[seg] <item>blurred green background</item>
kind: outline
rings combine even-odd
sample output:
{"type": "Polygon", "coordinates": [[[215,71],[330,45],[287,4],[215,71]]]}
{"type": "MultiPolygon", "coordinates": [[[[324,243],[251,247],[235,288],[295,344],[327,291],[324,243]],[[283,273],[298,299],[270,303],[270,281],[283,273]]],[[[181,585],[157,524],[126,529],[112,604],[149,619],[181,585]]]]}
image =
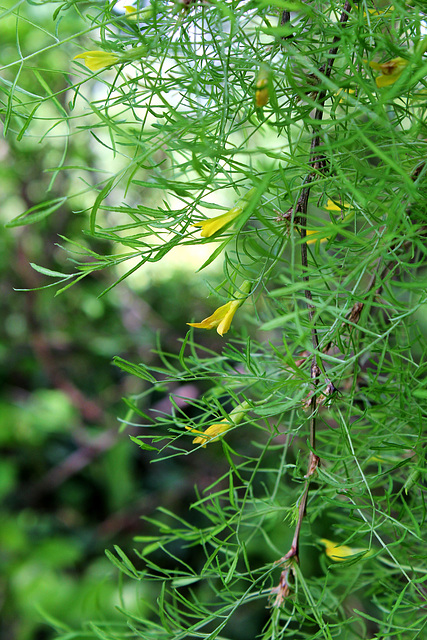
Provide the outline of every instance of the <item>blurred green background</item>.
{"type": "MultiPolygon", "coordinates": [[[[216,301],[203,303],[209,291],[193,278],[194,263],[181,258],[145,270],[101,295],[122,274],[113,270],[97,271],[55,298],[57,288],[44,288],[55,280],[30,267],[30,263],[67,274],[73,271],[71,244],[86,246],[83,233],[88,225],[86,213],[75,213],[92,205],[94,192],[81,197],[72,211],[67,204],[36,225],[4,228],[13,218],[43,201],[73,192],[75,173],[62,169],[51,184],[52,168],[61,163],[65,147],[64,129],[55,129],[44,137],[69,96],[61,93],[58,106],[48,101],[37,114],[40,118],[19,142],[17,136],[28,110],[19,104],[23,94],[16,91],[11,112],[7,93],[16,76],[17,66],[7,66],[17,59],[16,16],[8,11],[14,3],[3,3],[1,22],[2,41],[0,97],[3,123],[8,120],[8,131],[0,140],[0,267],[1,271],[0,378],[0,636],[2,640],[40,640],[56,636],[55,628],[78,628],[88,620],[112,621],[122,618],[115,608],[125,596],[127,608],[141,607],[134,584],[129,590],[103,551],[116,543],[131,554],[133,537],[148,531],[140,517],[152,515],[159,505],[179,512],[186,509],[198,480],[207,485],[211,479],[206,457],[150,465],[153,455],[140,449],[129,440],[129,431],[119,429],[128,410],[122,398],[148,390],[146,384],[111,364],[116,355],[134,362],[152,363],[157,356],[152,352],[160,332],[166,350],[178,352],[189,320],[210,310],[216,301]]],[[[70,80],[67,76],[76,47],[71,44],[38,54],[18,75],[21,90],[43,92],[40,77],[53,92],[62,90],[70,80]]],[[[25,55],[52,44],[54,4],[22,5],[18,44],[25,55]]],[[[90,143],[89,136],[69,139],[65,164],[101,170],[110,157],[102,146],[90,143]]],[[[82,26],[75,12],[63,13],[61,36],[71,35],[82,26]]],[[[163,396],[148,394],[144,405],[169,411],[168,389],[163,396]]],[[[107,254],[111,246],[90,241],[91,248],[107,254]]],[[[197,396],[197,387],[183,389],[184,394],[197,396]]],[[[215,334],[206,338],[213,345],[221,339],[215,334]]],[[[91,184],[91,174],[88,170],[84,178],[91,184]]]]}
{"type": "MultiPolygon", "coordinates": [[[[179,351],[188,320],[210,308],[203,308],[195,281],[169,266],[155,281],[146,275],[122,283],[100,297],[119,275],[106,270],[94,273],[55,298],[55,288],[39,289],[52,281],[29,266],[31,262],[56,271],[71,272],[68,254],[57,244],[63,244],[61,236],[81,243],[85,219],[64,207],[39,224],[7,230],[3,225],[13,216],[36,204],[50,177],[43,171],[49,167],[50,142],[15,144],[12,135],[1,142],[0,190],[3,202],[0,232],[1,291],[0,359],[0,439],[1,453],[0,476],[0,622],[4,640],[42,639],[52,637],[45,616],[75,627],[87,619],[114,619],[119,597],[119,574],[103,553],[114,544],[131,551],[132,537],[145,531],[141,515],[151,515],[160,504],[178,512],[184,509],[193,495],[193,486],[202,475],[209,476],[205,458],[149,465],[152,454],[142,451],[129,440],[129,429],[120,433],[120,420],[128,413],[123,398],[147,390],[142,381],[125,374],[110,361],[117,355],[134,362],[153,362],[157,335],[161,333],[163,345],[172,353],[179,351]]],[[[168,411],[168,389],[163,396],[148,394],[145,405],[168,411]]],[[[188,385],[186,389],[174,391],[195,397],[199,390],[188,385]]],[[[206,337],[211,345],[221,340],[216,334],[206,337]]],[[[137,597],[133,586],[128,598],[137,597]]]]}
{"type": "MultiPolygon", "coordinates": [[[[85,217],[75,215],[64,206],[42,223],[10,230],[3,226],[9,219],[37,203],[48,181],[50,142],[15,144],[12,134],[1,142],[0,190],[3,202],[0,235],[1,285],[0,368],[0,498],[0,620],[2,640],[39,640],[56,636],[45,619],[51,618],[75,628],[88,619],[110,620],[121,615],[114,610],[125,590],[117,572],[103,553],[115,543],[131,553],[133,536],[147,532],[140,516],[152,515],[160,504],[172,510],[185,511],[199,479],[206,485],[212,480],[205,456],[150,465],[153,455],[140,449],[129,440],[129,429],[120,433],[120,420],[128,413],[123,398],[148,389],[139,379],[125,374],[110,361],[117,355],[134,362],[154,362],[156,338],[160,332],[163,344],[171,353],[179,351],[188,319],[209,311],[200,300],[200,284],[167,265],[154,281],[147,273],[120,284],[100,297],[119,275],[108,270],[96,272],[55,298],[55,288],[38,289],[51,281],[30,266],[31,262],[56,271],[70,272],[69,255],[61,247],[63,236],[81,243],[85,217]]],[[[144,405],[168,411],[168,389],[163,396],[148,394],[144,405]]],[[[187,385],[186,389],[175,388],[176,393],[196,397],[199,389],[187,385]]],[[[138,594],[132,584],[126,604],[130,609],[138,594]]],[[[207,336],[208,343],[215,344],[221,339],[216,334],[207,336]]],[[[66,188],[66,172],[55,189],[66,188]]],[[[82,149],[70,151],[83,154],[82,149]]]]}

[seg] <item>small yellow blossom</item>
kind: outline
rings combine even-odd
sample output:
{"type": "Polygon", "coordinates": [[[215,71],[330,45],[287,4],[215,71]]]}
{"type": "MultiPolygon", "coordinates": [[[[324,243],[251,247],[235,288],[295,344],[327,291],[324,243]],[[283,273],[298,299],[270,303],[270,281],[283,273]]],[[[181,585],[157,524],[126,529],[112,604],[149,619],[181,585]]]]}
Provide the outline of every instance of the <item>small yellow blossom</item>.
{"type": "Polygon", "coordinates": [[[340,211],[340,212],[345,208],[350,208],[349,204],[338,205],[334,203],[331,199],[328,199],[325,209],[329,211],[340,211]]]}
{"type": "Polygon", "coordinates": [[[269,77],[270,73],[268,67],[262,66],[259,72],[256,80],[255,91],[255,106],[258,108],[262,107],[268,104],[269,100],[269,77]]]}
{"type": "Polygon", "coordinates": [[[344,561],[349,558],[360,553],[365,552],[363,556],[372,555],[372,551],[365,548],[354,548],[344,545],[340,545],[334,542],[327,539],[321,539],[320,542],[326,546],[325,551],[326,555],[334,561],[339,562],[344,561]]]}
{"type": "Polygon", "coordinates": [[[242,305],[250,291],[251,287],[251,283],[249,281],[245,281],[241,286],[239,291],[236,294],[236,298],[217,308],[212,315],[197,323],[187,323],[188,325],[196,328],[209,329],[216,328],[219,335],[223,336],[229,329],[234,316],[238,308],[242,305]]]}
{"type": "Polygon", "coordinates": [[[319,233],[321,233],[321,230],[309,229],[307,229],[306,234],[307,238],[312,235],[316,235],[316,237],[309,239],[306,240],[307,244],[313,244],[317,242],[323,243],[327,241],[328,240],[330,236],[320,237],[319,238],[319,233]]]}
{"type": "Polygon", "coordinates": [[[87,67],[92,71],[97,71],[103,68],[108,67],[118,62],[119,58],[114,54],[98,50],[88,51],[79,54],[74,57],[74,59],[82,59],[87,67]]]}
{"type": "Polygon", "coordinates": [[[255,105],[259,108],[267,105],[269,101],[268,79],[264,79],[257,82],[256,86],[255,97],[255,105]]]}
{"type": "MultiPolygon", "coordinates": [[[[379,16],[379,17],[383,16],[388,13],[394,11],[394,7],[395,6],[391,5],[390,6],[380,11],[379,11],[375,9],[369,9],[368,12],[371,16],[379,16]]],[[[366,12],[363,12],[363,17],[367,16],[366,12]]]]}
{"type": "Polygon", "coordinates": [[[253,188],[231,209],[223,214],[194,224],[197,227],[201,227],[201,237],[210,237],[218,231],[239,217],[247,206],[251,197],[253,196],[256,190],[253,188]]]}
{"type": "Polygon", "coordinates": [[[233,427],[234,425],[225,419],[220,422],[214,424],[210,426],[203,432],[198,431],[190,427],[186,427],[186,429],[194,433],[201,434],[193,439],[193,444],[201,444],[205,449],[207,444],[215,441],[219,440],[219,437],[233,427]]]}
{"type": "Polygon", "coordinates": [[[335,93],[336,96],[341,96],[339,100],[339,103],[343,103],[347,101],[348,96],[352,94],[355,94],[355,90],[350,88],[349,89],[345,89],[341,88],[338,92],[335,93]]]}
{"type": "Polygon", "coordinates": [[[193,433],[198,434],[196,438],[195,437],[192,444],[202,444],[203,448],[205,448],[207,444],[219,440],[221,435],[227,432],[227,431],[241,422],[245,416],[249,408],[248,402],[244,401],[233,409],[229,415],[229,419],[224,419],[210,426],[203,432],[197,430],[191,427],[184,427],[193,433]]]}
{"type": "Polygon", "coordinates": [[[134,6],[128,5],[124,5],[123,7],[125,10],[125,17],[130,20],[135,20],[135,22],[138,18],[138,14],[137,10],[134,6]]]}
{"type": "Polygon", "coordinates": [[[377,63],[373,61],[369,61],[369,66],[374,69],[381,71],[381,75],[377,76],[376,80],[376,84],[379,89],[394,84],[398,79],[406,67],[410,62],[400,57],[398,57],[384,63],[377,63]]]}
{"type": "MultiPolygon", "coordinates": [[[[312,244],[318,242],[324,243],[331,238],[331,235],[319,237],[321,230],[307,229],[306,234],[307,237],[316,234],[316,237],[307,240],[307,244],[312,244]]],[[[330,199],[328,199],[325,209],[331,211],[341,212],[345,209],[349,209],[351,205],[345,204],[339,206],[330,199]]],[[[344,217],[341,221],[341,223],[346,223],[353,215],[353,211],[344,217]]]]}
{"type": "Polygon", "coordinates": [[[229,329],[234,315],[242,302],[236,300],[232,300],[221,306],[210,316],[198,323],[187,323],[188,325],[196,328],[209,329],[216,328],[219,335],[223,336],[229,329]]]}
{"type": "Polygon", "coordinates": [[[148,19],[153,16],[154,10],[152,6],[149,6],[139,11],[138,11],[136,7],[131,5],[124,5],[125,13],[125,19],[132,21],[143,21],[148,19]]]}
{"type": "Polygon", "coordinates": [[[264,107],[268,102],[270,98],[270,81],[271,71],[267,65],[263,64],[259,69],[255,84],[255,106],[259,108],[264,107]]]}
{"type": "Polygon", "coordinates": [[[233,221],[243,212],[243,208],[240,206],[236,206],[231,209],[225,213],[210,219],[196,223],[194,225],[202,228],[201,237],[210,237],[213,235],[223,227],[233,221]]]}

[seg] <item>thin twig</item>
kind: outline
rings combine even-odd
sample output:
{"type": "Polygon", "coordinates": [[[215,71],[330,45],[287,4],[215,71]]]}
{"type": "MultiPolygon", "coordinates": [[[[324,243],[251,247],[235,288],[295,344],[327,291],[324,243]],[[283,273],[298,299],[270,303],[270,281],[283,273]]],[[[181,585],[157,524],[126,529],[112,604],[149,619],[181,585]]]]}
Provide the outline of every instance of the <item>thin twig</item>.
{"type": "MultiPolygon", "coordinates": [[[[327,97],[327,90],[323,89],[318,95],[314,119],[318,122],[313,128],[313,136],[310,149],[310,159],[309,163],[312,169],[305,179],[300,195],[292,213],[292,220],[295,225],[296,221],[301,227],[301,260],[305,290],[305,295],[311,329],[312,344],[313,350],[311,370],[311,379],[313,387],[313,392],[310,403],[310,433],[309,437],[310,451],[308,468],[305,478],[304,489],[298,505],[298,515],[291,547],[285,556],[278,561],[284,566],[278,586],[271,591],[277,596],[273,605],[280,606],[289,593],[289,575],[294,563],[299,563],[299,541],[302,524],[305,513],[311,480],[319,465],[320,459],[314,452],[316,441],[316,419],[317,389],[320,373],[324,368],[319,356],[319,343],[316,326],[314,321],[315,311],[310,285],[308,270],[308,257],[306,237],[307,221],[307,210],[311,186],[322,166],[324,161],[323,156],[319,153],[320,141],[320,123],[323,117],[324,104],[327,97]]],[[[329,52],[323,74],[329,79],[338,49],[339,35],[333,39],[333,45],[329,52]]],[[[346,0],[340,18],[341,26],[347,22],[351,8],[350,0],[346,0]]]]}
{"type": "MultiPolygon", "coordinates": [[[[309,197],[311,189],[311,185],[323,163],[323,157],[319,155],[320,139],[320,132],[319,127],[317,124],[313,129],[313,135],[310,151],[310,165],[314,170],[305,178],[305,185],[302,190],[294,211],[294,217],[297,213],[301,227],[301,237],[303,241],[301,248],[301,260],[303,272],[303,279],[307,284],[305,292],[309,317],[312,328],[313,361],[311,372],[311,377],[314,385],[317,386],[318,372],[317,358],[316,354],[319,344],[316,327],[314,321],[314,314],[315,308],[313,304],[312,294],[309,288],[308,262],[306,237],[307,219],[307,210],[309,197]]],[[[329,51],[324,74],[329,79],[338,49],[339,36],[335,36],[333,42],[333,46],[329,51]]],[[[323,110],[327,95],[327,90],[323,89],[318,95],[314,119],[320,123],[323,117],[323,110]]],[[[340,18],[340,24],[344,25],[348,20],[351,7],[350,1],[346,0],[340,18]]],[[[315,396],[313,399],[313,408],[315,408],[315,396]]]]}
{"type": "MultiPolygon", "coordinates": [[[[290,11],[288,11],[284,10],[281,14],[280,21],[280,26],[284,26],[288,24],[290,22],[290,18],[291,16],[290,11]]],[[[282,36],[282,39],[285,40],[290,38],[294,36],[291,32],[290,34],[282,36]]]]}

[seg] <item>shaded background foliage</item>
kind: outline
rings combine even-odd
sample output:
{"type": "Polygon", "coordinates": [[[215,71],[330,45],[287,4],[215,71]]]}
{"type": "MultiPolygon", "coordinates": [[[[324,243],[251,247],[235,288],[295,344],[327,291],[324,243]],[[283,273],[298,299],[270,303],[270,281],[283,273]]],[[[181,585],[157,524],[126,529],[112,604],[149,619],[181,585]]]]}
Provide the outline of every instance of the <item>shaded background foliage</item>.
{"type": "MultiPolygon", "coordinates": [[[[1,196],[0,257],[1,278],[0,313],[0,431],[1,453],[0,476],[0,635],[3,640],[43,639],[57,636],[45,619],[54,618],[59,626],[77,626],[89,619],[119,620],[115,607],[120,603],[118,574],[103,552],[114,543],[131,552],[133,536],[147,529],[140,518],[153,513],[160,504],[177,511],[186,511],[195,482],[209,483],[211,470],[206,460],[176,461],[150,466],[150,457],[129,442],[128,433],[119,433],[118,418],[127,412],[122,398],[143,389],[141,383],[110,363],[118,355],[134,361],[155,361],[156,336],[160,330],[172,352],[179,350],[177,326],[184,326],[196,304],[199,312],[202,305],[194,281],[184,280],[178,268],[132,289],[125,281],[103,297],[99,295],[115,281],[113,273],[97,271],[56,299],[52,288],[43,289],[48,280],[29,265],[34,262],[54,271],[68,270],[69,260],[62,247],[64,237],[82,244],[81,229],[88,223],[65,204],[52,216],[34,225],[5,230],[4,224],[20,212],[34,206],[44,199],[51,179],[50,169],[60,160],[64,140],[50,137],[41,144],[36,136],[19,141],[12,135],[0,141],[0,192],[1,196]]],[[[21,32],[23,49],[41,49],[49,42],[42,30],[44,20],[51,27],[52,7],[30,6],[24,8],[41,28],[38,32],[30,22],[21,32]]],[[[37,64],[47,70],[52,92],[63,87],[63,76],[54,70],[69,64],[66,51],[56,51],[38,56],[37,64]]],[[[71,140],[66,162],[93,167],[103,163],[100,154],[71,140]]],[[[15,21],[2,18],[2,64],[9,62],[16,54],[15,21]]],[[[148,394],[146,405],[168,411],[170,405],[167,393],[148,394]]],[[[70,178],[66,171],[59,172],[54,184],[54,195],[68,191],[70,178]]],[[[20,84],[30,91],[34,88],[34,75],[22,73],[20,84]]],[[[135,607],[138,595],[130,591],[125,598],[135,607]]],[[[76,27],[75,17],[64,27],[71,35],[76,27]]],[[[194,387],[186,391],[197,395],[200,391],[194,387]]]]}
{"type": "MultiPolygon", "coordinates": [[[[13,134],[0,141],[0,193],[2,198],[0,236],[1,295],[0,300],[0,432],[1,454],[0,477],[0,637],[5,640],[41,640],[58,636],[55,629],[77,628],[88,620],[117,621],[123,618],[115,609],[122,602],[141,614],[141,594],[154,602],[156,594],[128,588],[103,552],[115,543],[131,554],[134,536],[152,530],[140,517],[153,515],[159,505],[184,515],[194,495],[194,484],[204,488],[227,469],[223,458],[210,450],[201,458],[176,459],[150,466],[153,455],[128,442],[129,429],[120,433],[118,418],[127,415],[123,398],[142,391],[145,385],[110,362],[118,355],[131,361],[159,362],[155,352],[158,334],[171,353],[178,352],[185,322],[193,316],[208,313],[211,307],[200,295],[200,286],[192,273],[192,260],[186,269],[178,260],[132,284],[127,280],[100,297],[120,274],[107,271],[96,271],[57,298],[53,288],[43,288],[50,281],[29,265],[33,263],[55,271],[69,271],[70,257],[63,248],[76,241],[78,254],[83,242],[82,229],[89,227],[85,215],[76,215],[66,203],[51,216],[33,225],[7,230],[4,225],[24,210],[30,209],[48,197],[60,196],[72,188],[72,175],[64,169],[57,174],[51,190],[52,167],[60,163],[64,148],[64,138],[51,135],[41,142],[35,131],[18,142],[13,134]]],[[[51,28],[53,6],[27,5],[22,8],[31,21],[20,21],[20,39],[23,51],[38,50],[51,44],[42,27],[51,28]]],[[[47,77],[52,94],[64,88],[64,78],[58,70],[69,66],[68,50],[56,50],[38,55],[35,62],[47,77]]],[[[103,166],[102,150],[70,138],[66,151],[67,163],[96,169],[103,166]]],[[[2,16],[2,65],[16,58],[15,19],[2,16]]],[[[149,392],[143,405],[153,411],[171,411],[167,387],[163,392],[149,392]]],[[[65,13],[60,27],[71,36],[78,27],[78,18],[65,13]]],[[[34,91],[34,74],[25,68],[18,81],[29,92],[34,91]]],[[[176,394],[198,397],[201,390],[195,385],[176,386],[176,394]]],[[[112,243],[91,240],[91,249],[107,253],[112,243]]],[[[55,118],[55,108],[51,104],[45,107],[45,118],[55,118]]],[[[205,336],[210,347],[220,344],[219,336],[205,336]]],[[[14,78],[13,69],[2,76],[8,81],[14,78]]],[[[81,208],[91,200],[80,199],[81,208]]]]}
{"type": "MultiPolygon", "coordinates": [[[[131,550],[132,536],[147,529],[139,517],[152,514],[159,504],[179,512],[186,510],[195,484],[209,484],[212,469],[205,459],[175,460],[150,466],[150,456],[128,441],[128,432],[119,433],[118,416],[125,417],[124,397],[143,389],[139,381],[124,373],[110,361],[118,355],[133,361],[155,362],[156,337],[160,329],[173,353],[179,350],[177,326],[184,326],[192,307],[202,308],[196,285],[171,271],[164,280],[136,290],[123,283],[101,298],[100,293],[112,283],[109,272],[97,272],[55,299],[52,288],[40,290],[47,279],[29,266],[30,261],[56,271],[64,268],[64,254],[57,245],[60,235],[80,235],[80,223],[70,211],[62,210],[42,223],[12,231],[1,228],[2,262],[1,307],[1,386],[0,435],[2,451],[0,486],[2,501],[0,528],[2,577],[1,600],[2,638],[51,638],[39,609],[65,623],[76,623],[94,617],[114,618],[114,605],[118,603],[118,577],[102,551],[113,542],[131,550]]],[[[43,151],[39,163],[34,161],[38,146],[19,152],[3,140],[4,168],[15,166],[18,172],[4,171],[0,177],[4,200],[3,221],[14,199],[23,209],[33,205],[28,195],[38,188],[43,176],[43,151]]],[[[145,406],[168,412],[170,405],[167,391],[148,394],[145,406]]],[[[198,396],[199,388],[188,385],[177,394],[198,396]]]]}

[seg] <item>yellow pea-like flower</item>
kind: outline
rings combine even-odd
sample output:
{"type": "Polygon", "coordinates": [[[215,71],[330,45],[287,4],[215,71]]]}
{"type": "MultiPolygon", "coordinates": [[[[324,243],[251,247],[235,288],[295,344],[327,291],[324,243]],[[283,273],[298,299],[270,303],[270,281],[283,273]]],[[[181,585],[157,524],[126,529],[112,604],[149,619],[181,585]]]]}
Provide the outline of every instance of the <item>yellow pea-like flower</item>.
{"type": "MultiPolygon", "coordinates": [[[[312,244],[318,242],[322,243],[325,242],[331,238],[331,235],[324,236],[319,237],[320,232],[321,234],[321,229],[307,229],[306,236],[316,235],[316,237],[307,240],[307,244],[312,244]]],[[[350,205],[346,204],[340,205],[335,204],[332,200],[328,199],[325,209],[329,211],[341,212],[345,209],[351,209],[350,205]]],[[[348,222],[353,216],[355,212],[351,211],[346,216],[345,215],[339,223],[342,224],[348,222]]],[[[336,235],[336,232],[333,233],[336,235]]],[[[338,227],[337,230],[338,233],[338,227]]]]}
{"type": "Polygon", "coordinates": [[[132,21],[143,21],[148,19],[154,15],[154,10],[152,6],[149,6],[139,11],[138,11],[136,7],[131,5],[124,5],[123,7],[125,10],[125,19],[132,21]]]}
{"type": "Polygon", "coordinates": [[[196,328],[207,329],[216,328],[219,335],[223,336],[229,329],[234,316],[238,308],[243,304],[251,290],[251,281],[244,281],[237,292],[235,292],[235,299],[230,301],[216,309],[212,315],[197,323],[187,323],[188,325],[196,328]]]}
{"type": "Polygon", "coordinates": [[[267,105],[269,101],[269,81],[270,73],[267,67],[261,67],[256,80],[255,89],[255,106],[259,108],[267,105]]]}
{"type": "Polygon", "coordinates": [[[328,557],[334,561],[337,562],[345,561],[355,555],[365,552],[361,557],[365,557],[373,554],[372,550],[364,548],[353,548],[346,545],[340,545],[337,543],[327,539],[321,539],[320,542],[325,545],[325,552],[328,557]]]}
{"type": "Polygon", "coordinates": [[[201,237],[210,237],[222,228],[227,225],[231,222],[235,220],[243,211],[243,207],[239,206],[236,206],[231,209],[225,213],[210,219],[203,221],[195,223],[194,226],[201,227],[201,237]]]}
{"type": "Polygon", "coordinates": [[[194,433],[199,435],[193,439],[193,444],[201,444],[205,449],[207,444],[219,440],[220,436],[228,431],[234,425],[225,419],[220,422],[214,424],[210,426],[203,432],[197,430],[189,427],[184,427],[188,430],[194,433]]]}
{"type": "MultiPolygon", "coordinates": [[[[372,16],[377,17],[382,17],[386,15],[386,14],[395,10],[393,5],[388,6],[390,7],[383,8],[385,9],[379,11],[375,9],[368,9],[368,13],[372,16]]],[[[363,17],[367,16],[366,12],[363,12],[363,17]]]]}
{"type": "Polygon", "coordinates": [[[187,323],[188,325],[196,328],[209,329],[216,328],[219,335],[223,336],[229,329],[234,316],[241,303],[240,301],[234,300],[228,302],[216,309],[214,313],[210,316],[198,323],[187,323]]]}
{"type": "Polygon", "coordinates": [[[398,79],[410,61],[400,57],[398,57],[384,63],[379,63],[372,61],[369,62],[369,66],[375,70],[381,71],[381,75],[376,77],[376,84],[379,89],[394,84],[398,79]]]}
{"type": "Polygon", "coordinates": [[[136,8],[134,6],[130,5],[124,5],[123,7],[125,10],[125,17],[129,20],[138,20],[138,12],[136,8]]]}
{"type": "Polygon", "coordinates": [[[335,204],[331,199],[328,199],[325,209],[329,211],[335,211],[340,212],[344,209],[346,208],[350,208],[350,204],[345,204],[339,205],[335,204]]]}
{"type": "Polygon", "coordinates": [[[346,89],[345,90],[341,88],[338,92],[335,93],[336,96],[340,96],[339,103],[343,103],[347,102],[347,99],[350,95],[355,94],[355,90],[350,88],[346,89]]]}
{"type": "Polygon", "coordinates": [[[269,101],[268,79],[264,78],[257,81],[256,85],[255,98],[255,105],[259,108],[267,105],[269,101]]]}
{"type": "Polygon", "coordinates": [[[219,440],[221,436],[233,427],[239,424],[245,416],[249,408],[249,404],[245,401],[233,408],[228,419],[224,419],[217,423],[211,425],[203,432],[191,427],[184,427],[188,430],[197,435],[193,440],[193,444],[201,444],[204,449],[206,445],[219,440]]]}
{"type": "Polygon", "coordinates": [[[210,237],[240,216],[248,205],[251,198],[257,190],[254,188],[247,192],[243,198],[232,208],[226,212],[218,216],[195,223],[194,226],[201,227],[201,237],[210,237]]]}
{"type": "Polygon", "coordinates": [[[79,54],[74,57],[74,59],[82,59],[87,67],[92,71],[97,71],[103,68],[111,66],[118,62],[119,58],[114,54],[102,51],[103,50],[96,50],[92,51],[87,51],[79,54]]]}

